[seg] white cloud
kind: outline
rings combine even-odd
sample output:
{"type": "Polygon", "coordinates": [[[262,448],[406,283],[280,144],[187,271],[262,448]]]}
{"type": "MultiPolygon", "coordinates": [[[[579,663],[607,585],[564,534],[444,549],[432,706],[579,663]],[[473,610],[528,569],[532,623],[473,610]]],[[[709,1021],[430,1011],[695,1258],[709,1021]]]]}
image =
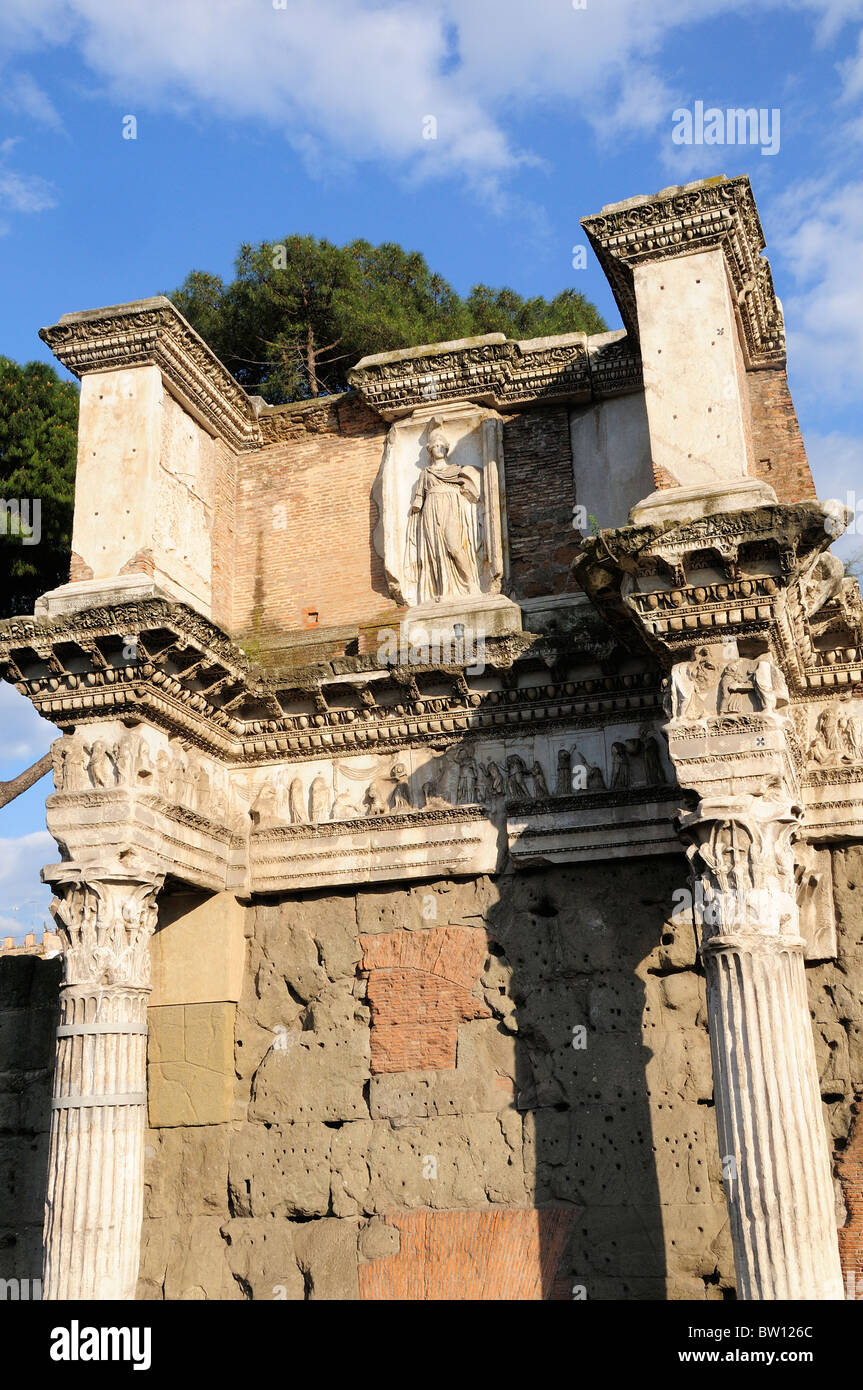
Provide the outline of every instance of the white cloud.
{"type": "Polygon", "coordinates": [[[863,438],[838,431],[823,433],[807,431],[805,442],[818,496],[821,500],[836,499],[851,508],[854,518],[848,529],[833,545],[833,549],[845,560],[863,557],[863,438]]]}
{"type": "Polygon", "coordinates": [[[56,728],[38,715],[30,701],[6,682],[0,683],[0,776],[7,780],[33,763],[49,749],[51,742],[60,734],[56,728]]]}
{"type": "Polygon", "coordinates": [[[18,117],[24,117],[41,126],[57,131],[62,131],[63,125],[61,118],[48,95],[28,72],[4,73],[2,85],[2,104],[18,117]]]}
{"type": "Polygon", "coordinates": [[[773,230],[771,244],[781,255],[796,284],[795,291],[783,295],[790,358],[796,378],[805,383],[805,394],[830,399],[859,398],[863,384],[863,276],[859,273],[863,258],[863,182],[840,183],[824,180],[796,184],[789,192],[774,202],[765,220],[773,230]]]}
{"type": "Polygon", "coordinates": [[[145,5],[118,5],[115,0],[4,0],[0,51],[74,41],[113,99],[139,118],[149,110],[199,111],[220,117],[263,122],[310,159],[378,160],[413,178],[460,174],[484,194],[504,184],[515,170],[543,153],[520,149],[510,130],[523,109],[554,108],[585,119],[601,140],[666,129],[677,98],[661,71],[662,47],[672,33],[722,15],[730,18],[798,11],[815,20],[821,40],[834,36],[840,25],[863,14],[863,0],[699,0],[591,0],[582,10],[563,0],[451,0],[289,0],[279,10],[268,0],[151,0],[145,5]],[[423,140],[423,117],[437,118],[437,140],[423,140]]]}
{"type": "Polygon", "coordinates": [[[33,832],[16,838],[0,838],[0,889],[4,906],[0,912],[0,935],[10,935],[19,938],[28,932],[35,932],[38,939],[45,923],[52,930],[52,921],[48,910],[52,895],[51,888],[40,883],[40,872],[43,866],[57,861],[58,856],[57,847],[51,835],[46,830],[33,832]]]}

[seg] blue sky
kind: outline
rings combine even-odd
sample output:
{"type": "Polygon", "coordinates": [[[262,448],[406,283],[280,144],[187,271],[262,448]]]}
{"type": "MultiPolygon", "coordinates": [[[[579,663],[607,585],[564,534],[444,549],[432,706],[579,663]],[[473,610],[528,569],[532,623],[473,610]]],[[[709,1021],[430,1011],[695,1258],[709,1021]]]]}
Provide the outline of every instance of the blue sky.
{"type": "MultiPolygon", "coordinates": [[[[613,328],[620,320],[604,279],[590,256],[586,270],[572,269],[573,247],[584,242],[578,220],[609,202],[716,173],[751,176],[789,334],[789,376],[821,496],[861,492],[863,302],[863,0],[457,0],[153,0],[130,6],[111,0],[2,0],[0,10],[0,353],[22,360],[51,357],[35,333],[65,312],[132,300],[175,287],[193,267],[229,274],[238,243],[301,232],[343,241],[358,237],[415,247],[462,292],[478,281],[549,295],[571,284],[595,300],[613,328]],[[698,101],[720,109],[741,106],[780,112],[780,150],[768,156],[757,146],[685,146],[672,142],[673,113],[698,101]],[[137,139],[122,138],[127,116],[135,116],[137,139]],[[436,139],[423,139],[430,115],[437,121],[436,139]]],[[[42,814],[46,783],[0,812],[0,932],[42,926],[49,895],[36,887],[39,866],[55,857],[42,814]]],[[[52,732],[13,691],[2,688],[0,778],[10,776],[47,747],[52,732]]],[[[839,542],[843,555],[863,550],[863,535],[839,542]]]]}

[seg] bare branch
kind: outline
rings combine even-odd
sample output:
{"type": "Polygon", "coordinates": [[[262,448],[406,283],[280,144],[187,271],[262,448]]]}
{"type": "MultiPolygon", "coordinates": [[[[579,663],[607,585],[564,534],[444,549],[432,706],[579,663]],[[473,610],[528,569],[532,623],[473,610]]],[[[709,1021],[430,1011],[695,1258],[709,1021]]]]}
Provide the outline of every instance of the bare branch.
{"type": "Polygon", "coordinates": [[[52,755],[49,751],[41,758],[22,773],[7,781],[0,781],[0,807],[3,807],[27,790],[45,775],[51,769],[53,762],[52,755]]]}

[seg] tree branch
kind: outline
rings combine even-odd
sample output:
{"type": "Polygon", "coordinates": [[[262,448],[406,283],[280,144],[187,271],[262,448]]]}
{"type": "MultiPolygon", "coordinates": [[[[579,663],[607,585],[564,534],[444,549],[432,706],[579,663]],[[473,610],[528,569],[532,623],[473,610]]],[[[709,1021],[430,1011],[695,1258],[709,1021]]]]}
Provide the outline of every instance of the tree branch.
{"type": "Polygon", "coordinates": [[[41,758],[22,773],[7,781],[0,781],[0,808],[6,805],[27,790],[45,775],[52,767],[53,762],[52,755],[49,751],[41,758]]]}

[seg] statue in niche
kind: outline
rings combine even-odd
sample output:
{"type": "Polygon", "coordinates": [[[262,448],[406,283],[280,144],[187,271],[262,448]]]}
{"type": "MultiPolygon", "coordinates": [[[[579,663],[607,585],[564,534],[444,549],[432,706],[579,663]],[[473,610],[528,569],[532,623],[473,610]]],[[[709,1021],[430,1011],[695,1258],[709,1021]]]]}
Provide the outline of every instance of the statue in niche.
{"type": "Polygon", "coordinates": [[[330,809],[330,794],[328,785],[322,775],[318,773],[312,782],[309,794],[309,817],[312,823],[318,823],[328,818],[330,809]]]}
{"type": "Polygon", "coordinates": [[[458,466],[447,461],[450,446],[440,421],[436,418],[430,422],[426,445],[430,461],[420,473],[411,505],[407,534],[406,571],[416,580],[419,603],[479,593],[476,505],[480,498],[480,478],[477,468],[458,466]]]}
{"type": "Polygon", "coordinates": [[[291,825],[305,823],[307,819],[304,801],[304,793],[302,781],[299,777],[294,777],[290,783],[289,792],[289,817],[291,825]]]}

